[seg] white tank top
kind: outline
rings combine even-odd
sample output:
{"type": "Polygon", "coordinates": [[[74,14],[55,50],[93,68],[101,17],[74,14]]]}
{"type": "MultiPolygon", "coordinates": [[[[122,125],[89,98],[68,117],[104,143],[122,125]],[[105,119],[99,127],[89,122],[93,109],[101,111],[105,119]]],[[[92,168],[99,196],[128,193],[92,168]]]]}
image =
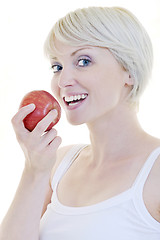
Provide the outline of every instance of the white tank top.
{"type": "Polygon", "coordinates": [[[153,165],[160,153],[160,147],[155,149],[149,156],[137,177],[131,188],[109,199],[90,206],[78,207],[71,207],[65,206],[59,202],[56,191],[58,183],[79,153],[87,145],[75,145],[65,156],[54,175],[52,183],[53,193],[51,202],[48,206],[46,211],[41,220],[40,225],[40,240],[160,240],[160,223],[158,222],[150,215],[145,206],[142,195],[145,182],[151,170],[153,165]]]}

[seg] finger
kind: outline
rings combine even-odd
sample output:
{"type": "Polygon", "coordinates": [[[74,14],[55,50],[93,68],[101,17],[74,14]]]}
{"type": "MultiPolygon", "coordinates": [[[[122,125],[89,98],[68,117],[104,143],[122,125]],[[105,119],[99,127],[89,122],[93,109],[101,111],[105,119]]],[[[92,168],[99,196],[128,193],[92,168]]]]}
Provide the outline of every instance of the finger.
{"type": "Polygon", "coordinates": [[[24,129],[23,119],[29,114],[34,111],[35,107],[35,104],[30,104],[28,105],[27,105],[19,109],[19,110],[14,116],[11,121],[13,126],[16,130],[16,128],[21,128],[20,130],[22,130],[22,128],[24,129]]]}
{"type": "Polygon", "coordinates": [[[55,110],[52,110],[38,123],[35,128],[32,132],[32,134],[38,137],[42,136],[42,135],[49,126],[57,116],[58,112],[54,109],[55,110]]]}
{"type": "Polygon", "coordinates": [[[41,137],[42,139],[42,143],[45,147],[46,146],[52,142],[55,138],[57,136],[57,132],[56,129],[53,128],[50,130],[41,137]]]}
{"type": "Polygon", "coordinates": [[[56,136],[52,142],[50,142],[50,145],[49,143],[48,148],[50,148],[50,152],[55,152],[55,149],[59,149],[58,148],[62,142],[62,140],[60,136],[56,136]]]}

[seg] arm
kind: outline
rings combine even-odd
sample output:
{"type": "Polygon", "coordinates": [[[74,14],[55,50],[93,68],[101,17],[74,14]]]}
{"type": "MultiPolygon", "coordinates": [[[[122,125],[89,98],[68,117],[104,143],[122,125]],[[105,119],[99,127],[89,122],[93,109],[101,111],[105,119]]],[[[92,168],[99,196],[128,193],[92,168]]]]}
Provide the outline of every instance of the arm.
{"type": "Polygon", "coordinates": [[[23,150],[25,157],[25,165],[19,185],[13,201],[1,225],[0,230],[0,240],[38,240],[39,232],[39,225],[44,203],[46,195],[49,190],[49,182],[50,178],[51,170],[56,160],[56,153],[61,141],[60,137],[57,136],[55,129],[53,129],[48,132],[44,134],[44,132],[56,116],[56,112],[52,111],[42,120],[32,132],[27,131],[24,127],[23,120],[27,114],[33,111],[33,105],[28,105],[19,110],[12,120],[13,126],[15,130],[17,138],[23,150]]]}

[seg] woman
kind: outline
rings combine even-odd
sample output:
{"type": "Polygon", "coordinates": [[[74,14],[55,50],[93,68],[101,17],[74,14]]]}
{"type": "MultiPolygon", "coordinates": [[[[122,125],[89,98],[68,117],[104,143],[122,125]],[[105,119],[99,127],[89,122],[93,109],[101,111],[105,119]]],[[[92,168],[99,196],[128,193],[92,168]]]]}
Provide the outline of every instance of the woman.
{"type": "Polygon", "coordinates": [[[45,50],[50,60],[53,71],[52,90],[64,109],[69,123],[76,125],[86,123],[90,133],[90,144],[68,146],[58,149],[61,139],[57,134],[55,129],[50,130],[47,134],[43,134],[47,127],[56,116],[56,111],[51,111],[37,126],[31,133],[25,129],[22,122],[26,115],[34,110],[33,104],[24,107],[14,116],[12,122],[19,142],[24,152],[26,161],[20,184],[12,204],[1,226],[1,239],[45,240],[58,239],[70,240],[74,239],[97,240],[101,239],[122,240],[156,240],[160,239],[160,150],[160,140],[149,135],[142,129],[137,119],[137,112],[139,100],[146,86],[151,73],[152,65],[152,46],[147,33],[135,16],[125,9],[116,7],[110,8],[91,7],[86,9],[80,9],[68,14],[54,25],[45,43],[45,50]]]}

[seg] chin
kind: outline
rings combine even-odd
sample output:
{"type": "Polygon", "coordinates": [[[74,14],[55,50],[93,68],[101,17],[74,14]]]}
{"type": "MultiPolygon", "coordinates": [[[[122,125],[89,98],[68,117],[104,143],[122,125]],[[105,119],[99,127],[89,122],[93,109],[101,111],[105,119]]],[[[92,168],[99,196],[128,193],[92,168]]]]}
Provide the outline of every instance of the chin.
{"type": "Polygon", "coordinates": [[[85,123],[86,122],[81,119],[77,117],[79,116],[72,117],[70,116],[66,116],[68,121],[71,125],[81,125],[85,123]]]}

